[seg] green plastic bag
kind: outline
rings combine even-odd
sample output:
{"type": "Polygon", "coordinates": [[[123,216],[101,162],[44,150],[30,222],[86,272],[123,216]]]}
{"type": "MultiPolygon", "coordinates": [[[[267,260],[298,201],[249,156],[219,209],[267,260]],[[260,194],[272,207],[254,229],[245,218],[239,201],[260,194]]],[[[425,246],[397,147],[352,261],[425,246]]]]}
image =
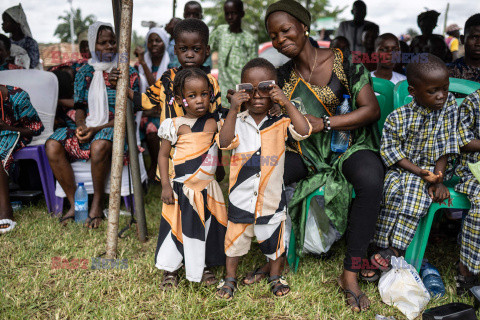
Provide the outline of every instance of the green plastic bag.
{"type": "Polygon", "coordinates": [[[477,180],[478,181],[480,182],[480,160],[479,162],[473,163],[468,163],[468,166],[470,170],[477,180]]]}

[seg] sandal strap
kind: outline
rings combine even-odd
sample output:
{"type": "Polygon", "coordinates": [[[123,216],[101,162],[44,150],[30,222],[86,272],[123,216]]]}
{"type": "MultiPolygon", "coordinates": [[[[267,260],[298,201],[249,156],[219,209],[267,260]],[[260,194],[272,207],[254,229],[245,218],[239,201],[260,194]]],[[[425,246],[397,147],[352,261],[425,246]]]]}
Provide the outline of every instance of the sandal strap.
{"type": "Polygon", "coordinates": [[[261,267],[259,267],[255,269],[252,275],[254,277],[258,275],[268,275],[269,273],[262,270],[261,271],[261,267]]]}
{"type": "Polygon", "coordinates": [[[290,287],[289,285],[283,276],[275,275],[277,276],[273,276],[268,279],[268,282],[270,286],[271,292],[276,296],[278,291],[283,289],[286,288],[290,289],[290,287]]]}
{"type": "Polygon", "coordinates": [[[349,295],[354,298],[356,303],[359,308],[360,306],[360,298],[365,294],[363,293],[358,296],[352,291],[348,289],[341,289],[344,291],[346,299],[348,300],[351,297],[347,297],[347,294],[351,294],[349,295]]]}
{"type": "Polygon", "coordinates": [[[226,293],[231,297],[233,297],[235,291],[237,286],[237,279],[232,277],[227,277],[222,280],[219,286],[217,292],[220,291],[222,291],[226,293]]]}

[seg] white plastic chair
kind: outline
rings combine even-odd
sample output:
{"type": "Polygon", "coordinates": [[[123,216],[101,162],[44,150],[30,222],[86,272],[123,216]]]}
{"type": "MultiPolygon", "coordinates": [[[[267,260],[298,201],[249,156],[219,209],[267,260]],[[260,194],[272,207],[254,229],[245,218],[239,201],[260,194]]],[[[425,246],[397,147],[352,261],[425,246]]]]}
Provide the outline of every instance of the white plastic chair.
{"type": "Polygon", "coordinates": [[[26,159],[36,160],[47,206],[49,212],[53,212],[54,194],[54,178],[47,159],[44,145],[49,136],[53,133],[54,120],[56,111],[58,95],[58,81],[55,75],[49,72],[38,70],[8,70],[0,72],[0,84],[4,84],[21,88],[29,94],[30,100],[33,106],[37,112],[44,126],[44,130],[41,135],[32,138],[32,142],[26,147],[16,152],[13,156],[15,160],[26,159]]]}

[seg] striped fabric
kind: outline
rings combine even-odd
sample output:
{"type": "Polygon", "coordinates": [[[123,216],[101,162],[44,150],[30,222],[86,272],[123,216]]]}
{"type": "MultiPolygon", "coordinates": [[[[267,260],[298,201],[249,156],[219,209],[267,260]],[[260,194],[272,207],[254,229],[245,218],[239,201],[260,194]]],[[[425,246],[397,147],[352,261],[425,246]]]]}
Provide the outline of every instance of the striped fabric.
{"type": "MultiPolygon", "coordinates": [[[[78,139],[75,134],[76,128],[64,127],[56,130],[49,138],[60,142],[64,147],[67,153],[67,158],[71,161],[82,160],[87,161],[90,157],[90,147],[92,142],[98,140],[104,140],[113,141],[113,127],[105,128],[96,133],[90,142],[86,143],[79,143],[78,139]]],[[[88,95],[90,84],[93,78],[94,69],[91,65],[87,64],[78,70],[75,79],[75,88],[74,101],[76,109],[83,109],[88,116],[88,95]]],[[[107,91],[109,110],[109,121],[114,119],[116,91],[108,81],[108,73],[104,71],[104,78],[107,91]]],[[[139,90],[139,85],[138,74],[134,68],[130,67],[130,87],[134,90],[139,90]]]]}
{"type": "Polygon", "coordinates": [[[217,165],[213,159],[218,159],[218,149],[214,141],[214,132],[203,132],[206,121],[214,115],[208,114],[195,120],[180,117],[164,120],[159,129],[159,136],[163,139],[170,140],[174,149],[173,160],[175,176],[171,182],[174,194],[175,204],[171,205],[163,204],[159,235],[155,258],[155,265],[159,269],[171,272],[176,271],[184,264],[186,272],[186,277],[189,281],[200,282],[205,267],[225,265],[225,256],[223,252],[224,242],[227,223],[227,214],[222,192],[218,183],[214,178],[217,165]],[[185,125],[190,127],[192,132],[177,136],[178,127],[185,125]]]}
{"type": "MultiPolygon", "coordinates": [[[[456,185],[455,190],[458,192],[465,193],[468,197],[471,203],[471,207],[463,222],[460,255],[460,259],[463,264],[468,267],[469,271],[475,274],[480,273],[480,184],[470,171],[467,163],[475,163],[480,161],[480,152],[462,152],[455,172],[460,178],[460,183],[456,185]]],[[[460,147],[467,145],[470,141],[480,139],[480,90],[478,90],[466,97],[459,109],[459,143],[460,147]]]]}
{"type": "MultiPolygon", "coordinates": [[[[433,172],[437,161],[442,155],[454,155],[459,153],[459,148],[457,142],[457,128],[458,110],[454,96],[449,94],[446,104],[441,110],[430,110],[419,105],[414,101],[396,110],[389,115],[384,126],[380,151],[382,159],[388,168],[385,178],[383,206],[378,220],[375,238],[377,245],[384,248],[391,245],[398,249],[405,250],[413,238],[420,218],[427,214],[431,201],[428,192],[429,185],[419,177],[395,165],[399,161],[406,158],[419,167],[433,172]]],[[[451,176],[452,169],[449,165],[445,174],[445,180],[451,176]]]]}
{"type": "MultiPolygon", "coordinates": [[[[28,128],[33,132],[33,136],[39,136],[44,129],[44,128],[40,119],[36,111],[31,104],[28,93],[20,88],[13,87],[7,85],[8,96],[3,98],[3,103],[1,107],[1,119],[8,125],[14,127],[28,128]]],[[[0,157],[4,170],[9,174],[12,168],[13,158],[12,153],[26,146],[32,141],[32,137],[21,137],[19,131],[0,130],[0,157]]]]}

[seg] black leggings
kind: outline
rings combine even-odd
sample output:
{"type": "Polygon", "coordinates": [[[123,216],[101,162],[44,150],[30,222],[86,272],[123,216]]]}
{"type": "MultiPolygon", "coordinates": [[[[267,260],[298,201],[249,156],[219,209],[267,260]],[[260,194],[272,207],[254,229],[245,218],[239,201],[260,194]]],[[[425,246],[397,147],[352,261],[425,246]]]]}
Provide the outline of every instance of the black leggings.
{"type": "MultiPolygon", "coordinates": [[[[346,236],[347,242],[347,250],[344,262],[344,268],[349,271],[358,272],[361,259],[365,257],[370,241],[373,237],[378,216],[382,197],[385,170],[380,158],[376,153],[368,150],[360,150],[351,155],[343,164],[343,173],[346,178],[353,186],[356,196],[353,201],[348,219],[348,223],[346,236]]],[[[284,176],[285,185],[300,181],[306,177],[308,172],[300,155],[292,152],[286,152],[284,176]]]]}
{"type": "Polygon", "coordinates": [[[380,158],[376,153],[368,150],[360,150],[351,155],[343,164],[343,173],[346,178],[353,186],[356,195],[351,207],[349,216],[346,236],[347,244],[347,250],[344,262],[344,269],[349,271],[356,272],[360,271],[361,259],[365,257],[370,242],[373,237],[382,199],[384,178],[385,170],[380,158]]]}

